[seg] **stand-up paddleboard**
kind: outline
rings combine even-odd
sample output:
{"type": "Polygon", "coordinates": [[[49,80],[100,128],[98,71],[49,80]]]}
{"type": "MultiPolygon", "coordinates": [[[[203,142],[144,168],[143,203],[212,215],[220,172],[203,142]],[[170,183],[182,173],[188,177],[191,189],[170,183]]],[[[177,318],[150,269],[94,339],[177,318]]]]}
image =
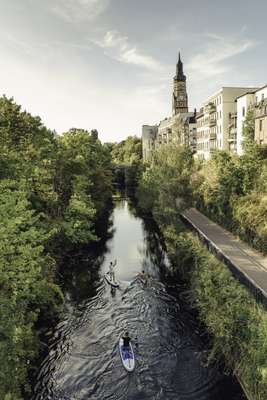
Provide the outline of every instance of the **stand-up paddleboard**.
{"type": "Polygon", "coordinates": [[[119,287],[119,283],[116,281],[114,281],[110,279],[110,275],[109,272],[106,272],[104,275],[105,278],[107,282],[108,283],[113,287],[119,287]]]}
{"type": "Polygon", "coordinates": [[[130,372],[134,370],[135,366],[135,359],[133,349],[131,344],[130,342],[129,347],[124,347],[123,344],[123,340],[124,339],[120,338],[119,343],[120,356],[121,356],[122,363],[125,369],[130,372]]]}

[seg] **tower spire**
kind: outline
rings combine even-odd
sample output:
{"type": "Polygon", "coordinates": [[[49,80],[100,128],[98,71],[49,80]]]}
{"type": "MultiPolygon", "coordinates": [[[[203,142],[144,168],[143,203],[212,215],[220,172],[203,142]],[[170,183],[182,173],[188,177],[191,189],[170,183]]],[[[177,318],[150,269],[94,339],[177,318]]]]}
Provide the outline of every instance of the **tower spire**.
{"type": "Polygon", "coordinates": [[[173,100],[173,115],[175,115],[179,113],[184,113],[188,112],[188,101],[186,87],[186,77],[183,72],[183,63],[181,60],[181,54],[179,50],[178,55],[178,60],[176,66],[176,74],[174,78],[173,100]]]}
{"type": "Polygon", "coordinates": [[[183,64],[181,60],[181,57],[180,52],[179,50],[178,57],[178,61],[176,65],[176,76],[177,80],[181,81],[185,81],[186,79],[186,77],[183,72],[183,64]]]}

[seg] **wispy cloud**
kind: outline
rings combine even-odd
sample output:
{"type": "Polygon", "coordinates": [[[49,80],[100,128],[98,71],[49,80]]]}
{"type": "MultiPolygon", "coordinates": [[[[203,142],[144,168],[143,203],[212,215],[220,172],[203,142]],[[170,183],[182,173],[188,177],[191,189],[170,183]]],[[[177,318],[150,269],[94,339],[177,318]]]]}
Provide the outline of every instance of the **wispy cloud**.
{"type": "Polygon", "coordinates": [[[109,4],[109,0],[49,0],[49,7],[51,12],[55,14],[62,19],[68,22],[75,22],[90,21],[95,19],[106,10],[109,4]]]}
{"type": "Polygon", "coordinates": [[[106,54],[112,58],[124,63],[131,64],[138,66],[143,67],[150,70],[158,71],[162,69],[162,65],[155,59],[151,56],[143,53],[134,45],[130,43],[128,37],[121,35],[117,30],[111,30],[106,33],[103,39],[99,40],[92,40],[93,43],[104,49],[106,54]]]}
{"type": "Polygon", "coordinates": [[[253,47],[257,44],[253,41],[248,39],[247,40],[243,39],[232,38],[219,36],[215,34],[210,33],[203,35],[203,39],[207,43],[206,47],[199,53],[193,56],[191,60],[188,65],[188,69],[192,71],[194,74],[198,73],[198,79],[200,78],[204,79],[207,78],[211,78],[217,75],[221,75],[230,69],[229,65],[225,62],[233,57],[245,52],[253,47]]]}

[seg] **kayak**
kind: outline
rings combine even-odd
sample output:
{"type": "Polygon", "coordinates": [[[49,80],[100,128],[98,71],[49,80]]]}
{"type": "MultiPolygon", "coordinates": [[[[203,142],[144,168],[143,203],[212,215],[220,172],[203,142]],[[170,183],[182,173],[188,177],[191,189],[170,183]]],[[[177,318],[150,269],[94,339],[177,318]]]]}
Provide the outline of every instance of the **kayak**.
{"type": "Polygon", "coordinates": [[[130,372],[134,370],[135,366],[135,359],[133,349],[131,343],[128,345],[130,346],[125,348],[123,345],[123,340],[124,339],[120,338],[119,343],[120,356],[121,356],[122,363],[125,369],[130,372]]]}
{"type": "Polygon", "coordinates": [[[113,287],[119,287],[119,283],[116,281],[114,281],[110,279],[110,275],[109,272],[106,272],[104,275],[107,282],[108,283],[113,287]]]}

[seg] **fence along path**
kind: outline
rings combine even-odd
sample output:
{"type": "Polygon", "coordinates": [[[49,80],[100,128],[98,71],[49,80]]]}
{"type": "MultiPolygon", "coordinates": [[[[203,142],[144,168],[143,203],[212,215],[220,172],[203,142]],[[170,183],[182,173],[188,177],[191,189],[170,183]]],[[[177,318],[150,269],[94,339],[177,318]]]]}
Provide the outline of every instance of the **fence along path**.
{"type": "Polygon", "coordinates": [[[236,278],[250,290],[255,297],[257,302],[261,302],[267,309],[267,257],[258,252],[250,247],[245,243],[223,228],[205,216],[194,208],[191,208],[181,214],[182,220],[195,231],[196,231],[200,238],[215,255],[226,264],[236,278]]]}

